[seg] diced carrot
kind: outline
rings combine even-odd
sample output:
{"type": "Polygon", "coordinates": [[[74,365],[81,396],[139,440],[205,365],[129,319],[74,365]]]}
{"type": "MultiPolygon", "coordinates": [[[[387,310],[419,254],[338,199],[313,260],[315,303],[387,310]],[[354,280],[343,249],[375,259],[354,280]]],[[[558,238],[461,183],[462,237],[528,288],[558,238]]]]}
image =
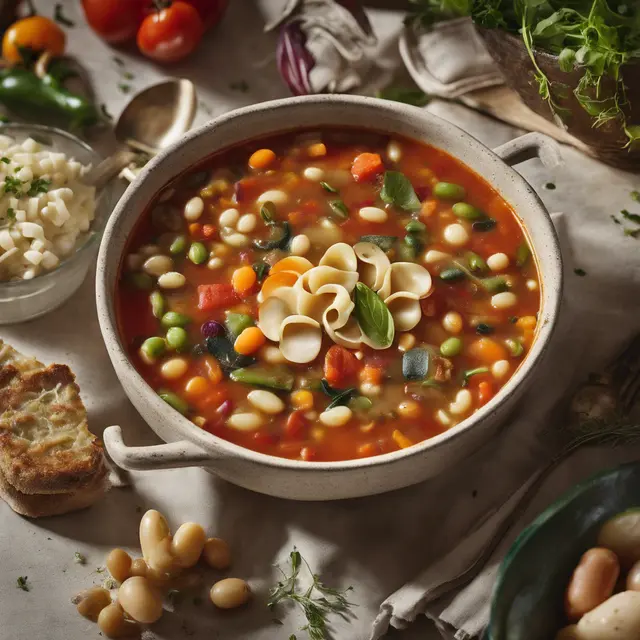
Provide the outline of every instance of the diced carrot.
{"type": "Polygon", "coordinates": [[[209,224],[204,224],[202,228],[202,234],[205,239],[209,239],[213,237],[216,233],[216,229],[215,225],[209,224]]]}
{"type": "Polygon", "coordinates": [[[485,405],[493,396],[493,388],[491,382],[487,381],[482,381],[478,386],[478,400],[479,406],[485,405]]]}
{"type": "Polygon", "coordinates": [[[427,218],[431,216],[436,212],[438,204],[436,200],[432,199],[428,199],[422,202],[420,213],[421,216],[427,218]]]}
{"type": "Polygon", "coordinates": [[[304,461],[310,461],[314,460],[317,456],[317,452],[314,448],[309,446],[306,446],[301,449],[300,454],[300,458],[304,461]]]}
{"type": "Polygon", "coordinates": [[[214,387],[205,395],[200,397],[194,401],[198,408],[203,411],[212,408],[218,408],[227,398],[227,394],[225,390],[219,387],[214,387]]]}
{"type": "Polygon", "coordinates": [[[252,267],[247,265],[239,268],[235,270],[232,276],[232,285],[237,294],[243,297],[250,293],[257,282],[257,277],[256,273],[252,267]]]}
{"type": "Polygon", "coordinates": [[[291,271],[282,271],[282,272],[271,275],[264,281],[261,289],[264,300],[268,297],[278,288],[286,286],[293,286],[299,277],[299,274],[291,271]]]}
{"type": "Polygon", "coordinates": [[[365,443],[367,444],[360,445],[357,450],[358,456],[363,458],[366,457],[370,457],[375,455],[378,453],[378,449],[376,445],[372,443],[365,443]]]}
{"type": "Polygon", "coordinates": [[[242,331],[235,341],[234,346],[235,351],[243,355],[251,355],[260,349],[266,343],[266,338],[262,332],[258,327],[248,327],[242,331]]]}
{"type": "Polygon", "coordinates": [[[356,182],[362,182],[369,181],[384,170],[384,166],[380,154],[364,152],[357,156],[354,160],[351,168],[351,172],[356,182]]]}
{"type": "Polygon", "coordinates": [[[367,364],[360,372],[359,377],[361,382],[365,383],[369,383],[373,385],[378,385],[382,383],[383,377],[383,370],[379,367],[374,366],[367,364]]]}
{"type": "Polygon", "coordinates": [[[190,235],[194,237],[200,237],[200,236],[202,232],[202,224],[198,223],[192,223],[188,225],[190,235]]]}
{"type": "Polygon", "coordinates": [[[316,143],[312,144],[308,147],[307,152],[310,157],[319,157],[323,156],[327,154],[327,149],[325,144],[320,142],[321,143],[316,143]]]}
{"type": "Polygon", "coordinates": [[[338,345],[333,345],[326,353],[324,365],[324,377],[331,386],[342,388],[355,378],[360,368],[360,363],[356,357],[348,350],[338,345]]]}
{"type": "Polygon", "coordinates": [[[232,284],[206,284],[198,286],[197,290],[198,296],[198,308],[203,311],[209,311],[220,308],[227,307],[240,302],[238,295],[234,290],[232,284]]]}
{"type": "Polygon", "coordinates": [[[270,149],[264,148],[256,151],[250,156],[248,164],[252,169],[267,169],[276,159],[276,154],[270,149]]]}
{"type": "Polygon", "coordinates": [[[284,271],[291,271],[302,274],[311,269],[314,265],[307,259],[299,256],[290,256],[280,260],[273,265],[269,273],[272,275],[284,271]]]}
{"type": "Polygon", "coordinates": [[[523,330],[531,330],[535,329],[537,322],[535,316],[525,316],[518,318],[515,324],[519,328],[523,330]]]}
{"type": "Polygon", "coordinates": [[[300,410],[295,410],[288,417],[284,430],[285,435],[291,438],[299,438],[303,436],[308,426],[308,422],[304,415],[304,411],[300,410]]]}
{"type": "Polygon", "coordinates": [[[467,352],[469,356],[473,357],[486,364],[491,364],[499,360],[506,359],[508,358],[508,353],[505,347],[491,338],[483,337],[471,343],[468,348],[467,352]]]}
{"type": "Polygon", "coordinates": [[[200,396],[204,394],[208,389],[209,385],[207,381],[204,377],[200,376],[195,376],[190,379],[187,383],[185,387],[185,391],[189,396],[194,397],[200,396]]]}
{"type": "Polygon", "coordinates": [[[408,438],[400,431],[396,429],[392,433],[392,437],[395,443],[402,449],[412,446],[413,442],[408,438]]]}
{"type": "Polygon", "coordinates": [[[208,378],[213,384],[217,384],[221,381],[223,377],[223,373],[221,368],[217,360],[213,356],[207,355],[204,359],[204,364],[208,378]]]}

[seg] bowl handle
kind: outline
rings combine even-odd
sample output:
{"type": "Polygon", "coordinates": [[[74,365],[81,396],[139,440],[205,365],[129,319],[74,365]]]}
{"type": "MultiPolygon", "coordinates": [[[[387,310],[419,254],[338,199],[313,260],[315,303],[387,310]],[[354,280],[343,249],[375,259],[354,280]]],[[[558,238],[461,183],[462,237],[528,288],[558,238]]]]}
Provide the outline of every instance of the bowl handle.
{"type": "Polygon", "coordinates": [[[530,132],[514,139],[498,147],[493,150],[504,162],[511,166],[515,165],[538,156],[544,166],[549,169],[553,169],[562,164],[562,158],[559,144],[550,138],[542,134],[535,132],[530,132]]]}
{"type": "Polygon", "coordinates": [[[185,441],[150,446],[130,447],[125,444],[122,437],[122,431],[120,426],[110,426],[103,431],[103,442],[110,457],[119,467],[129,470],[153,470],[200,466],[209,466],[215,457],[191,442],[185,441]]]}

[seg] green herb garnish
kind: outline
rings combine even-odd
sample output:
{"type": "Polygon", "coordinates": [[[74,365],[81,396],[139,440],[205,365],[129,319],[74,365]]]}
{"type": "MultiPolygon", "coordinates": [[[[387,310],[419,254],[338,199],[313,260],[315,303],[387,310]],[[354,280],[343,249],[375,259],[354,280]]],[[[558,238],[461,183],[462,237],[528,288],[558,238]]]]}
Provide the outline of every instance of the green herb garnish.
{"type": "Polygon", "coordinates": [[[270,201],[266,201],[261,207],[260,211],[260,215],[264,223],[269,226],[275,224],[276,207],[274,203],[270,201]]]}
{"type": "Polygon", "coordinates": [[[338,193],[338,190],[333,187],[326,182],[322,181],[318,184],[325,190],[330,193],[338,193]]]}
{"type": "Polygon", "coordinates": [[[487,367],[479,367],[474,369],[468,370],[463,372],[463,376],[462,385],[463,387],[467,386],[470,378],[475,375],[487,373],[490,371],[487,367]]]}
{"type": "Polygon", "coordinates": [[[125,66],[125,61],[121,58],[117,56],[113,56],[113,60],[118,66],[123,67],[125,66]]]}
{"type": "Polygon", "coordinates": [[[349,216],[349,210],[345,204],[342,200],[333,200],[328,202],[333,214],[337,217],[342,220],[346,220],[349,216]]]}
{"type": "Polygon", "coordinates": [[[2,156],[4,157],[0,158],[0,161],[6,164],[9,164],[11,162],[10,158],[2,156]]]}
{"type": "Polygon", "coordinates": [[[555,183],[549,182],[545,184],[545,189],[550,190],[554,190],[556,189],[556,185],[554,184],[555,183]]]}
{"type": "Polygon", "coordinates": [[[240,91],[238,92],[246,93],[250,88],[248,84],[245,80],[241,80],[229,83],[229,88],[235,91],[240,91]]]}
{"type": "Polygon", "coordinates": [[[640,192],[635,190],[630,193],[631,199],[637,202],[640,202],[640,192]]]}
{"type": "Polygon", "coordinates": [[[357,282],[355,290],[355,313],[358,323],[364,334],[382,348],[387,348],[392,344],[395,334],[395,328],[393,318],[387,306],[378,294],[361,282],[357,282]]]}
{"type": "Polygon", "coordinates": [[[126,71],[122,73],[122,77],[127,80],[132,80],[135,78],[134,74],[128,71],[126,71]]]}
{"type": "Polygon", "coordinates": [[[117,88],[124,94],[128,94],[131,90],[131,85],[126,83],[118,83],[117,88]]]}
{"type": "Polygon", "coordinates": [[[113,120],[113,115],[109,112],[105,103],[102,103],[100,106],[101,111],[104,117],[108,120],[113,120]]]}
{"type": "MultiPolygon", "coordinates": [[[[290,570],[289,575],[280,569],[283,578],[270,591],[267,606],[271,610],[280,603],[287,602],[293,602],[300,606],[308,622],[301,630],[308,633],[310,640],[329,640],[328,616],[332,614],[337,615],[344,620],[349,620],[350,608],[354,604],[347,600],[347,593],[352,590],[352,586],[342,590],[327,587],[311,569],[295,547],[289,556],[290,570]],[[307,569],[312,581],[309,587],[304,590],[299,589],[298,581],[303,562],[307,569]]],[[[288,640],[295,639],[295,635],[291,635],[288,640]]]]}
{"type": "Polygon", "coordinates": [[[17,588],[27,592],[30,591],[30,586],[28,582],[28,577],[26,576],[21,576],[17,578],[16,584],[17,588]]]}
{"type": "Polygon", "coordinates": [[[407,211],[415,211],[420,209],[421,204],[410,181],[405,175],[400,172],[394,171],[387,171],[384,175],[383,186],[379,196],[385,203],[393,205],[407,211]]]}
{"type": "Polygon", "coordinates": [[[631,213],[630,212],[626,210],[622,210],[620,213],[625,220],[635,223],[640,225],[640,215],[631,213]]]}
{"type": "Polygon", "coordinates": [[[22,181],[17,178],[13,176],[6,176],[3,187],[4,193],[13,193],[14,195],[21,196],[22,194],[22,181]]]}
{"type": "Polygon", "coordinates": [[[82,565],[86,564],[86,557],[80,553],[75,551],[74,556],[74,561],[76,564],[80,564],[82,565]]]}
{"type": "Polygon", "coordinates": [[[51,184],[51,180],[40,178],[36,178],[38,179],[33,180],[27,193],[27,196],[34,197],[42,193],[47,193],[51,184]]]}
{"type": "Polygon", "coordinates": [[[256,274],[258,283],[262,283],[262,282],[268,274],[270,270],[270,265],[264,262],[257,262],[252,265],[253,270],[256,274]]]}
{"type": "Polygon", "coordinates": [[[429,102],[430,98],[426,93],[421,90],[416,88],[396,87],[387,87],[387,88],[380,90],[376,93],[376,97],[421,107],[425,106],[429,102]]]}
{"type": "Polygon", "coordinates": [[[7,210],[7,219],[11,221],[15,221],[16,219],[16,213],[14,209],[10,207],[7,210]]]}
{"type": "Polygon", "coordinates": [[[321,389],[332,399],[328,406],[324,410],[328,410],[338,406],[347,405],[352,398],[357,394],[357,389],[353,387],[346,389],[334,389],[325,379],[321,379],[321,389]]]}
{"type": "Polygon", "coordinates": [[[64,9],[61,3],[56,3],[54,11],[54,20],[60,24],[69,27],[74,27],[75,23],[63,14],[64,9]]]}
{"type": "Polygon", "coordinates": [[[576,268],[575,270],[574,268],[574,273],[578,276],[583,277],[587,275],[585,270],[584,272],[584,270],[580,268],[576,268]]]}

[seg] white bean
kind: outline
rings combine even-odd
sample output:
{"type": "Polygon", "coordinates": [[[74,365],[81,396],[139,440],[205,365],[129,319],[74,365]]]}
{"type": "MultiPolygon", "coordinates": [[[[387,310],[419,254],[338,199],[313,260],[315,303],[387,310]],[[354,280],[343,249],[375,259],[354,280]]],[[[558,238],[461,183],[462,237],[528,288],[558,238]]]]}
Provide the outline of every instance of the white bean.
{"type": "Polygon", "coordinates": [[[218,257],[214,257],[209,260],[207,264],[207,268],[211,270],[216,270],[220,268],[224,265],[224,263],[222,259],[218,257]]]}
{"type": "Polygon", "coordinates": [[[144,557],[147,558],[152,550],[163,540],[170,535],[170,530],[167,522],[163,515],[156,510],[148,510],[143,516],[140,522],[139,531],[139,536],[141,548],[144,557]]]}
{"type": "Polygon", "coordinates": [[[386,150],[386,154],[389,160],[394,163],[398,162],[401,158],[402,153],[402,149],[397,141],[392,140],[389,143],[386,150]]]}
{"type": "Polygon", "coordinates": [[[538,290],[538,284],[536,280],[530,279],[526,281],[526,285],[527,289],[531,291],[535,291],[538,290]]]}
{"type": "Polygon", "coordinates": [[[307,167],[303,172],[303,177],[308,180],[316,182],[323,180],[324,176],[324,172],[321,168],[315,167],[307,167]]]}
{"type": "Polygon", "coordinates": [[[233,207],[222,212],[219,217],[219,225],[222,227],[234,227],[238,221],[240,216],[239,211],[233,207]]]}
{"type": "Polygon", "coordinates": [[[428,250],[424,257],[424,262],[428,264],[434,264],[450,258],[451,258],[451,255],[437,250],[428,250]]]}
{"type": "Polygon", "coordinates": [[[453,246],[464,246],[469,240],[469,234],[463,225],[459,223],[454,223],[445,227],[443,234],[445,242],[453,246]]]}
{"type": "Polygon", "coordinates": [[[195,196],[188,201],[185,206],[184,212],[184,216],[186,220],[190,222],[194,222],[200,218],[204,210],[204,203],[201,197],[195,196]]]}
{"type": "Polygon", "coordinates": [[[171,543],[171,549],[173,554],[177,559],[182,568],[189,568],[194,566],[198,561],[202,553],[206,540],[206,535],[204,530],[201,525],[190,522],[182,524],[177,530],[171,543]]]}
{"type": "Polygon", "coordinates": [[[271,345],[267,345],[262,347],[260,351],[260,355],[261,359],[262,359],[270,364],[282,364],[286,362],[286,360],[279,347],[271,345]]]}
{"type": "Polygon", "coordinates": [[[472,404],[472,396],[470,391],[466,389],[461,389],[457,394],[454,402],[450,403],[449,408],[449,412],[454,415],[461,415],[468,412],[471,408],[472,404]]]}
{"type": "Polygon", "coordinates": [[[503,292],[496,294],[491,297],[491,306],[496,309],[500,310],[507,309],[516,305],[517,301],[517,297],[514,293],[510,292],[503,292]]]}
{"type": "Polygon", "coordinates": [[[311,247],[311,243],[308,237],[304,234],[300,234],[291,239],[290,250],[293,255],[299,256],[303,256],[309,251],[311,247]]]}
{"type": "Polygon", "coordinates": [[[249,213],[241,216],[238,221],[236,227],[237,231],[245,234],[251,232],[255,229],[257,222],[257,218],[253,213],[249,213]]]}
{"type": "Polygon", "coordinates": [[[451,419],[447,413],[441,409],[436,412],[435,417],[435,418],[440,424],[444,426],[448,426],[451,425],[451,419]]]}
{"type": "Polygon", "coordinates": [[[416,343],[416,339],[414,335],[410,333],[403,333],[400,337],[398,341],[398,349],[403,352],[408,351],[414,347],[416,343]]]}
{"type": "Polygon", "coordinates": [[[263,390],[254,390],[248,393],[247,398],[252,405],[261,411],[265,413],[274,415],[282,412],[285,408],[283,401],[278,396],[271,392],[263,390]]]}
{"type": "Polygon", "coordinates": [[[259,196],[256,201],[259,204],[263,204],[266,202],[270,201],[276,204],[283,204],[288,201],[288,197],[287,193],[281,190],[268,190],[259,196]]]}
{"type": "Polygon", "coordinates": [[[505,377],[509,373],[510,367],[510,363],[506,360],[499,360],[494,362],[491,368],[492,375],[497,379],[501,379],[505,377]]]}
{"type": "Polygon", "coordinates": [[[238,607],[246,603],[251,598],[251,591],[248,584],[243,580],[236,578],[227,578],[214,584],[210,591],[210,598],[213,604],[219,608],[224,609],[230,609],[238,607]]]}
{"type": "Polygon", "coordinates": [[[495,253],[487,258],[487,264],[490,269],[497,272],[502,271],[508,268],[509,264],[509,257],[504,253],[495,253]]]}
{"type": "Polygon", "coordinates": [[[149,244],[151,245],[144,245],[138,249],[138,253],[144,256],[149,257],[156,255],[161,253],[161,250],[159,246],[149,244]]]}
{"type": "Polygon", "coordinates": [[[209,566],[215,569],[222,570],[229,568],[231,564],[231,551],[228,544],[223,540],[219,538],[208,538],[204,546],[203,555],[204,559],[209,566]]]}
{"type": "Polygon", "coordinates": [[[161,374],[163,378],[171,380],[177,379],[183,376],[186,372],[188,368],[188,364],[186,360],[182,358],[172,358],[161,365],[161,374]]]}
{"type": "Polygon", "coordinates": [[[382,386],[378,385],[368,382],[364,382],[359,387],[361,394],[369,397],[372,396],[376,396],[380,395],[382,391],[382,386]]]}
{"type": "Polygon", "coordinates": [[[223,237],[224,242],[230,246],[237,248],[247,246],[249,242],[249,238],[245,235],[241,233],[232,233],[223,237]]]}
{"type": "Polygon", "coordinates": [[[149,275],[158,277],[173,270],[173,261],[170,257],[163,255],[155,255],[146,260],[143,265],[143,270],[149,275]]]}
{"type": "Polygon", "coordinates": [[[158,284],[161,288],[166,289],[177,289],[183,287],[186,283],[186,279],[184,275],[178,272],[171,271],[162,275],[158,279],[158,284]]]}
{"type": "Polygon", "coordinates": [[[319,419],[325,426],[334,427],[344,426],[352,418],[352,412],[350,408],[346,406],[338,406],[320,413],[319,419]]]}
{"type": "Polygon", "coordinates": [[[450,333],[457,334],[461,332],[463,328],[463,321],[462,317],[459,313],[454,311],[450,311],[445,314],[442,321],[443,328],[450,333]]]}
{"type": "Polygon", "coordinates": [[[383,223],[388,219],[388,215],[386,211],[377,207],[368,206],[360,209],[359,212],[359,216],[364,220],[368,222],[379,223],[383,223]]]}
{"type": "Polygon", "coordinates": [[[231,415],[227,420],[227,426],[240,431],[254,431],[260,428],[263,423],[263,419],[261,415],[253,412],[248,412],[244,413],[236,413],[231,415]]]}
{"type": "Polygon", "coordinates": [[[129,616],[138,622],[149,624],[156,622],[162,615],[162,599],[158,590],[154,588],[146,578],[142,577],[130,577],[120,587],[118,591],[118,602],[129,616]]]}

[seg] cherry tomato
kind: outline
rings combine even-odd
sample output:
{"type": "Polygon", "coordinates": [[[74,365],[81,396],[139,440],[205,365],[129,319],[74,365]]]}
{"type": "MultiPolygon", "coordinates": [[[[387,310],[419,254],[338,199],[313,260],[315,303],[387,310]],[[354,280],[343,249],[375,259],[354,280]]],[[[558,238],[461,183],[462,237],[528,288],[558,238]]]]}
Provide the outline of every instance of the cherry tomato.
{"type": "Polygon", "coordinates": [[[228,0],[184,0],[195,7],[198,11],[206,29],[211,28],[220,22],[228,5],[228,0]]]}
{"type": "Polygon", "coordinates": [[[8,62],[19,63],[22,59],[19,48],[26,48],[38,52],[50,51],[53,56],[60,56],[65,52],[66,36],[63,30],[53,21],[45,17],[36,15],[16,21],[4,34],[2,45],[2,55],[8,62]]]}
{"type": "Polygon", "coordinates": [[[88,22],[92,29],[104,40],[112,44],[119,44],[135,38],[137,31],[145,16],[145,9],[149,3],[145,0],[82,0],[83,9],[88,22]]]}
{"type": "Polygon", "coordinates": [[[137,39],[138,48],[146,56],[160,62],[176,62],[188,56],[197,46],[202,38],[204,31],[204,26],[199,14],[194,6],[178,0],[174,2],[169,6],[151,14],[145,18],[138,32],[137,39]]]}

